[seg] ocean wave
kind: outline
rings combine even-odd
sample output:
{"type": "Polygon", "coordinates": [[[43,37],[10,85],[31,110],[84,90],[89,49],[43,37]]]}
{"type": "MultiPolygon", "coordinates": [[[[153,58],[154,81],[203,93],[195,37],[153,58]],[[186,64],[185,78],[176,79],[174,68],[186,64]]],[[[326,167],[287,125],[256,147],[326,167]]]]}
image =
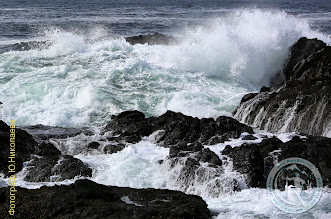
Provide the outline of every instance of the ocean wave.
{"type": "Polygon", "coordinates": [[[262,86],[268,86],[271,80],[280,72],[288,54],[288,48],[303,35],[309,38],[319,38],[330,44],[330,38],[312,29],[307,21],[279,11],[239,10],[230,13],[225,17],[208,21],[206,25],[187,28],[180,33],[182,41],[175,45],[131,45],[123,38],[107,36],[107,31],[97,28],[91,30],[85,35],[53,29],[46,31],[45,38],[52,43],[48,48],[25,51],[12,51],[0,54],[0,88],[2,105],[1,118],[6,121],[15,117],[19,125],[30,125],[37,124],[66,126],[89,125],[99,125],[110,119],[110,114],[115,114],[125,110],[137,109],[149,115],[160,115],[167,110],[171,110],[198,117],[216,117],[220,115],[230,115],[245,93],[258,90],[262,86]]]}

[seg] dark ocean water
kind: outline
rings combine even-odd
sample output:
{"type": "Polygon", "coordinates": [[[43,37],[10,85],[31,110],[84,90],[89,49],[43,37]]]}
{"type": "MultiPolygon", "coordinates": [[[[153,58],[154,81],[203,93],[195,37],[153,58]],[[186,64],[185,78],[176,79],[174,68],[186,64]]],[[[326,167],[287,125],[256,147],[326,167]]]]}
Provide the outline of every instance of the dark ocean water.
{"type": "Polygon", "coordinates": [[[30,38],[43,36],[46,30],[53,28],[58,28],[66,31],[84,33],[96,27],[103,28],[108,35],[129,35],[142,34],[156,32],[175,34],[186,27],[202,24],[213,18],[225,16],[230,11],[241,9],[253,9],[257,8],[265,10],[279,10],[309,20],[313,29],[317,29],[329,35],[331,34],[331,0],[268,0],[264,1],[260,0],[224,0],[220,1],[214,0],[175,1],[149,0],[107,0],[69,0],[65,1],[61,0],[13,0],[11,1],[1,1],[0,6],[0,40],[2,44],[8,44],[12,40],[26,40],[30,38]]]}

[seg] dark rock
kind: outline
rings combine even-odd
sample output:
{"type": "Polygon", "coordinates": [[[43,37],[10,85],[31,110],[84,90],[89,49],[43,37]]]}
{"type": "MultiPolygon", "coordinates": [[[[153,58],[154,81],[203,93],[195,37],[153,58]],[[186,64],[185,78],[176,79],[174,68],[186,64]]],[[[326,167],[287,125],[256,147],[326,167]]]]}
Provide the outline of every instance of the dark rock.
{"type": "Polygon", "coordinates": [[[218,197],[222,194],[227,193],[232,193],[236,191],[240,191],[243,187],[239,185],[238,181],[232,177],[224,178],[223,175],[224,171],[222,167],[222,162],[218,156],[208,148],[204,148],[199,141],[185,146],[183,143],[180,145],[170,147],[170,155],[163,161],[162,165],[170,172],[169,185],[175,187],[179,190],[185,192],[197,194],[207,194],[211,197],[218,197]],[[197,187],[202,189],[196,190],[197,187]]]}
{"type": "Polygon", "coordinates": [[[61,161],[60,159],[59,164],[52,170],[56,173],[54,174],[60,175],[60,176],[63,180],[67,179],[71,179],[75,177],[76,176],[80,176],[91,177],[92,175],[92,170],[88,165],[84,163],[80,160],[69,155],[64,155],[66,156],[60,157],[64,160],[61,161]]]}
{"type": "Polygon", "coordinates": [[[229,148],[225,149],[227,150],[222,154],[227,155],[233,159],[233,165],[234,169],[241,173],[246,174],[248,181],[248,185],[252,187],[265,187],[264,170],[264,160],[262,155],[259,149],[259,145],[253,144],[245,144],[239,147],[229,148]]]}
{"type": "Polygon", "coordinates": [[[271,90],[270,87],[263,86],[260,90],[260,92],[269,92],[271,90]]]}
{"type": "Polygon", "coordinates": [[[249,135],[245,136],[241,139],[244,140],[254,140],[258,139],[254,136],[252,135],[249,135]]]}
{"type": "Polygon", "coordinates": [[[214,136],[212,137],[203,143],[206,145],[213,145],[221,143],[223,143],[227,140],[229,140],[229,139],[223,136],[214,136]]]}
{"type": "Polygon", "coordinates": [[[322,41],[315,39],[310,40],[305,37],[298,39],[298,42],[293,45],[290,49],[290,56],[284,68],[284,73],[287,80],[291,78],[292,77],[295,70],[296,65],[306,59],[314,53],[319,50],[326,47],[326,44],[322,41]]]}
{"type": "Polygon", "coordinates": [[[27,51],[32,49],[36,49],[40,50],[49,48],[49,46],[53,43],[50,41],[30,41],[26,42],[22,42],[13,44],[5,45],[0,45],[0,53],[2,53],[10,51],[27,51]]]}
{"type": "Polygon", "coordinates": [[[145,136],[149,135],[153,132],[152,131],[144,114],[138,111],[125,111],[116,116],[112,116],[111,120],[107,125],[104,130],[105,131],[113,131],[115,135],[116,134],[120,134],[124,139],[125,140],[129,141],[132,143],[140,141],[141,137],[141,136],[145,136]]]}
{"type": "MultiPolygon", "coordinates": [[[[66,186],[43,187],[39,189],[24,189],[17,186],[15,216],[18,218],[61,218],[65,219],[92,218],[212,218],[206,204],[201,197],[190,195],[175,191],[150,189],[136,189],[101,185],[88,180],[78,180],[73,184],[66,186]]],[[[6,201],[0,201],[0,218],[7,218],[8,214],[8,205],[6,201]]],[[[4,200],[9,200],[9,188],[0,188],[0,197],[4,195],[4,200]]]]}
{"type": "Polygon", "coordinates": [[[197,142],[187,145],[183,143],[175,146],[171,146],[170,148],[169,157],[183,157],[187,156],[195,159],[198,163],[199,165],[199,161],[207,163],[206,162],[217,165],[221,166],[222,162],[216,154],[209,149],[208,148],[204,148],[202,144],[198,142],[197,142]]]}
{"type": "Polygon", "coordinates": [[[239,137],[241,133],[246,132],[253,133],[253,130],[249,127],[245,125],[240,123],[234,119],[228,117],[220,116],[216,121],[213,119],[199,119],[184,115],[180,113],[176,113],[171,111],[167,111],[167,112],[159,117],[155,118],[156,117],[149,118],[149,123],[153,128],[153,130],[165,130],[165,134],[159,143],[160,145],[165,146],[175,145],[179,143],[179,142],[192,143],[197,141],[202,142],[208,142],[210,138],[214,138],[214,136],[221,136],[220,139],[226,140],[229,138],[235,138],[239,137]]]}
{"type": "Polygon", "coordinates": [[[88,143],[87,147],[90,149],[98,149],[98,148],[100,145],[100,143],[94,141],[89,143],[88,143]]]}
{"type": "Polygon", "coordinates": [[[254,97],[258,95],[258,93],[248,93],[250,94],[245,94],[243,98],[241,99],[241,103],[243,103],[254,98],[254,97]]]}
{"type": "MultiPolygon", "coordinates": [[[[16,128],[15,131],[15,167],[16,167],[15,171],[16,173],[23,169],[23,162],[29,160],[31,154],[35,153],[35,147],[37,146],[37,142],[33,138],[33,137],[23,130],[16,128]]],[[[8,158],[10,154],[10,128],[7,124],[0,120],[0,172],[8,176],[8,158]]],[[[15,173],[10,173],[13,174],[15,173]]]]}
{"type": "Polygon", "coordinates": [[[158,33],[153,33],[155,34],[141,35],[137,36],[125,37],[126,41],[133,45],[138,44],[144,44],[146,43],[150,45],[167,45],[174,44],[179,41],[175,37],[162,34],[158,33]]]}
{"type": "Polygon", "coordinates": [[[42,142],[42,143],[37,146],[36,145],[35,153],[36,155],[43,156],[54,156],[61,155],[61,151],[59,150],[51,143],[42,142]]]}
{"type": "Polygon", "coordinates": [[[73,157],[69,155],[63,156],[54,156],[36,157],[29,163],[28,168],[28,172],[24,179],[25,181],[34,182],[43,182],[60,181],[68,179],[72,179],[76,176],[81,176],[92,177],[92,170],[85,164],[80,160],[73,157]]]}
{"type": "Polygon", "coordinates": [[[228,155],[232,153],[233,153],[233,149],[230,145],[226,145],[222,152],[222,155],[228,155]]]}
{"type": "Polygon", "coordinates": [[[196,141],[199,139],[201,131],[200,126],[200,121],[198,118],[194,118],[189,116],[186,116],[181,113],[176,113],[171,111],[167,111],[166,113],[156,118],[149,118],[149,123],[153,129],[153,131],[160,130],[165,130],[165,134],[160,143],[160,145],[165,146],[175,145],[181,141],[188,143],[191,143],[196,141]]]}
{"type": "Polygon", "coordinates": [[[239,172],[246,174],[248,178],[247,184],[252,187],[265,187],[266,179],[275,162],[288,158],[295,157],[306,159],[315,165],[321,173],[323,181],[323,185],[331,187],[331,139],[329,138],[309,136],[305,139],[302,139],[297,136],[292,138],[292,140],[284,143],[277,138],[264,139],[260,144],[243,144],[242,146],[233,148],[227,145],[221,154],[226,155],[233,159],[233,168],[239,172]]]}
{"type": "Polygon", "coordinates": [[[140,141],[141,139],[141,135],[138,133],[131,133],[126,132],[122,133],[120,138],[119,139],[119,140],[129,143],[136,143],[140,141]]]}
{"type": "Polygon", "coordinates": [[[207,148],[198,153],[196,157],[198,161],[204,162],[207,163],[221,166],[222,164],[222,162],[218,156],[213,152],[209,149],[207,148]]]}
{"type": "Polygon", "coordinates": [[[239,138],[241,134],[242,133],[246,132],[251,134],[254,133],[252,128],[246,125],[241,123],[235,119],[231,118],[232,117],[221,116],[216,119],[216,123],[218,126],[217,131],[216,129],[216,134],[221,135],[223,135],[223,137],[232,138],[239,138]]]}
{"type": "Polygon", "coordinates": [[[301,38],[290,50],[291,55],[284,69],[284,73],[286,77],[287,81],[279,86],[270,88],[266,93],[263,88],[259,94],[249,94],[245,95],[240,104],[233,113],[235,118],[244,123],[253,124],[261,129],[276,133],[283,132],[299,132],[312,135],[319,135],[331,137],[330,127],[331,125],[331,85],[331,46],[327,46],[321,41],[315,39],[309,40],[305,38],[301,38]]]}
{"type": "Polygon", "coordinates": [[[208,142],[213,143],[216,141],[215,136],[219,136],[220,142],[227,140],[230,138],[237,138],[244,132],[253,133],[252,128],[239,122],[232,118],[223,116],[219,117],[216,121],[212,118],[206,119],[200,119],[174,112],[168,111],[164,114],[158,117],[145,118],[143,113],[136,111],[128,111],[121,113],[117,116],[112,116],[112,120],[107,125],[103,132],[112,131],[114,135],[120,135],[117,137],[113,137],[112,140],[120,141],[121,139],[125,142],[134,143],[140,141],[142,136],[147,136],[158,131],[160,135],[156,138],[153,138],[153,142],[165,147],[169,147],[183,143],[185,144],[197,142],[208,142]]]}
{"type": "Polygon", "coordinates": [[[106,145],[103,150],[103,151],[105,154],[109,154],[116,153],[124,149],[125,147],[125,145],[121,144],[108,144],[110,145],[106,145]]]}

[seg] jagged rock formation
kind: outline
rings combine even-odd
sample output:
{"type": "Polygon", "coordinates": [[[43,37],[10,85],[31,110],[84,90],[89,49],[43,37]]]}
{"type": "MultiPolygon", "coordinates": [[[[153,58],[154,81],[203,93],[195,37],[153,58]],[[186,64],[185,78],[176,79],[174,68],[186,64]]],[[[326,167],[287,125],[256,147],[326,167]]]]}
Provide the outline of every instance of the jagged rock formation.
{"type": "Polygon", "coordinates": [[[126,111],[116,116],[112,116],[112,120],[107,125],[104,130],[105,132],[110,131],[120,140],[129,136],[139,136],[135,141],[140,141],[141,136],[149,136],[150,141],[164,147],[170,147],[170,154],[163,162],[163,166],[165,171],[169,172],[168,182],[171,187],[187,193],[201,195],[202,193],[208,196],[218,197],[220,194],[233,192],[241,189],[239,182],[232,178],[222,177],[223,171],[222,162],[218,156],[210,150],[203,147],[202,143],[211,145],[223,142],[232,138],[239,138],[243,132],[253,133],[252,128],[240,123],[236,120],[230,117],[220,116],[215,120],[211,118],[205,119],[200,119],[169,111],[158,117],[154,117],[146,118],[143,113],[136,111],[126,111]],[[199,186],[199,190],[195,189],[199,186]]]}
{"type": "Polygon", "coordinates": [[[138,111],[125,111],[116,116],[112,116],[112,120],[107,125],[103,131],[112,131],[114,135],[118,135],[120,139],[135,138],[133,142],[137,142],[141,140],[141,136],[148,136],[157,131],[159,135],[155,142],[156,143],[164,147],[169,147],[181,143],[186,143],[200,142],[204,144],[213,144],[223,142],[232,138],[237,138],[244,132],[253,133],[253,129],[250,127],[241,123],[234,119],[229,117],[221,116],[215,120],[212,118],[208,118],[200,119],[174,112],[168,111],[164,114],[158,117],[154,117],[146,118],[144,114],[138,111]],[[162,134],[160,134],[159,130],[162,130],[162,134]]]}
{"type": "MultiPolygon", "coordinates": [[[[21,171],[23,167],[23,162],[28,161],[30,157],[30,154],[33,154],[37,145],[37,143],[30,134],[25,131],[20,129],[16,129],[15,138],[15,152],[14,150],[15,156],[15,173],[21,171]]],[[[8,158],[10,154],[10,128],[7,124],[0,120],[0,172],[8,176],[8,158]]]]}
{"type": "MultiPolygon", "coordinates": [[[[39,189],[31,189],[17,188],[16,199],[15,217],[20,218],[59,218],[63,219],[84,218],[195,218],[199,219],[208,218],[212,218],[206,204],[201,197],[190,195],[175,191],[150,189],[136,189],[101,185],[88,180],[78,180],[73,184],[66,186],[43,187],[39,189]]],[[[8,218],[8,211],[7,201],[9,198],[9,188],[0,188],[0,218],[8,218]]]]}
{"type": "Polygon", "coordinates": [[[331,137],[331,77],[331,47],[316,39],[301,38],[297,43],[292,46],[290,50],[291,54],[289,59],[284,68],[284,74],[286,78],[286,82],[279,86],[270,88],[263,88],[259,94],[249,94],[244,96],[240,104],[234,112],[234,117],[240,121],[268,131],[276,133],[289,132],[299,132],[312,135],[318,135],[331,137]]]}
{"type": "MultiPolygon", "coordinates": [[[[62,156],[60,151],[52,144],[47,142],[42,142],[38,143],[29,133],[22,129],[16,128],[15,139],[15,171],[16,173],[22,170],[23,166],[23,162],[28,162],[27,172],[25,176],[26,181],[38,182],[60,181],[66,179],[72,179],[76,176],[92,176],[92,170],[85,164],[81,161],[69,155],[62,156]]],[[[10,127],[2,121],[0,121],[0,141],[1,145],[0,152],[0,172],[8,176],[8,159],[10,148],[10,127]]]]}
{"type": "Polygon", "coordinates": [[[268,174],[275,164],[275,162],[280,161],[287,158],[296,157],[302,158],[308,160],[317,167],[321,174],[323,181],[323,185],[330,187],[331,185],[331,138],[308,136],[302,139],[296,135],[291,141],[284,143],[277,138],[264,139],[260,144],[244,144],[239,147],[231,148],[233,147],[228,146],[223,150],[222,154],[231,157],[233,160],[233,165],[235,170],[248,176],[247,184],[252,187],[260,187],[265,188],[268,174]]]}

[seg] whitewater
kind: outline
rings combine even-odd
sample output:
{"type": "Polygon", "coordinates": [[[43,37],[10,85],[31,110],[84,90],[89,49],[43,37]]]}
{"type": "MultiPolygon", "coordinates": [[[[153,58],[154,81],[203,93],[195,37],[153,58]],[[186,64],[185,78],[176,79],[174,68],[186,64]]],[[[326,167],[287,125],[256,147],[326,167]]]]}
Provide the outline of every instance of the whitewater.
{"type": "Polygon", "coordinates": [[[0,89],[2,105],[1,119],[6,121],[14,117],[19,125],[27,125],[40,124],[58,126],[71,126],[100,125],[111,119],[110,115],[126,110],[138,109],[148,115],[160,115],[167,110],[171,110],[198,117],[216,117],[220,115],[230,115],[245,93],[257,91],[263,86],[268,86],[273,77],[280,71],[288,54],[288,48],[302,36],[313,38],[317,37],[325,42],[330,43],[330,38],[311,29],[307,21],[288,15],[284,12],[275,12],[258,10],[248,11],[235,11],[226,17],[213,20],[206,25],[189,28],[182,32],[182,41],[177,45],[131,45],[122,38],[118,39],[102,36],[102,30],[93,30],[93,38],[57,29],[46,31],[45,38],[53,43],[48,49],[24,51],[13,51],[0,54],[0,89]]]}
{"type": "MultiPolygon", "coordinates": [[[[216,218],[331,218],[331,192],[329,188],[324,188],[321,200],[311,211],[298,215],[289,215],[277,209],[269,199],[265,189],[250,188],[237,192],[227,189],[227,179],[236,179],[245,189],[245,176],[233,170],[230,158],[224,165],[224,171],[219,177],[224,183],[222,193],[216,193],[209,190],[208,183],[192,182],[191,188],[183,188],[175,172],[181,168],[180,164],[170,172],[166,162],[161,163],[169,154],[169,149],[160,147],[153,143],[152,137],[147,136],[137,144],[131,144],[121,151],[113,154],[105,154],[100,150],[88,150],[86,145],[93,141],[100,143],[102,148],[107,144],[106,135],[100,131],[113,114],[117,114],[126,110],[138,110],[149,116],[160,115],[169,110],[200,118],[215,117],[222,115],[230,116],[245,94],[258,91],[263,86],[268,86],[273,82],[282,82],[281,70],[288,55],[288,48],[301,37],[317,38],[331,45],[331,39],[327,34],[312,29],[309,21],[288,14],[284,11],[252,9],[254,10],[236,10],[223,17],[211,19],[205,24],[186,28],[177,33],[180,41],[173,45],[131,45],[122,37],[108,35],[103,28],[97,27],[88,31],[91,34],[82,34],[57,28],[49,28],[39,40],[47,40],[52,43],[49,48],[37,48],[26,51],[11,51],[0,54],[0,98],[1,120],[6,121],[14,118],[20,127],[39,124],[64,127],[92,127],[94,135],[80,135],[64,139],[53,139],[49,140],[64,154],[70,154],[88,164],[93,170],[91,180],[101,184],[137,188],[152,188],[177,190],[203,197],[216,218]]],[[[235,139],[212,146],[205,146],[216,153],[223,160],[221,153],[226,145],[239,146],[244,142],[257,143],[261,141],[263,135],[272,136],[273,134],[256,130],[256,140],[242,140],[245,134],[239,139],[235,139]]],[[[69,184],[78,179],[59,182],[31,183],[22,180],[28,169],[24,168],[19,174],[18,186],[29,188],[38,188],[44,185],[69,184]]],[[[289,133],[277,135],[284,143],[297,133],[289,133]]],[[[8,185],[10,180],[0,177],[0,186],[8,185]]]]}

